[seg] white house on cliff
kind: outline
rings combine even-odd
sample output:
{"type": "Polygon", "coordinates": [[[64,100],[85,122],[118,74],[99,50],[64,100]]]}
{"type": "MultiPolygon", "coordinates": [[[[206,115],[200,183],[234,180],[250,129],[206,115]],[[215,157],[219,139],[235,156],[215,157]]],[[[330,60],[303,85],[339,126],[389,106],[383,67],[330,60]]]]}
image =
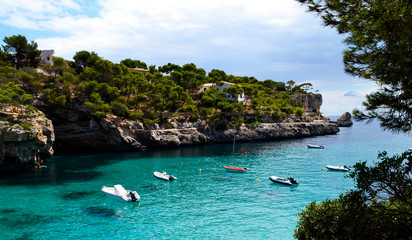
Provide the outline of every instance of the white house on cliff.
{"type": "Polygon", "coordinates": [[[53,62],[54,50],[42,50],[40,56],[40,65],[43,65],[47,63],[53,64],[53,62]]]}
{"type": "MultiPolygon", "coordinates": [[[[216,88],[220,91],[223,92],[223,89],[236,84],[224,81],[223,80],[223,85],[219,86],[219,85],[212,83],[203,84],[199,91],[199,93],[200,93],[209,89],[212,87],[216,88]]],[[[236,102],[244,101],[245,99],[244,93],[239,94],[236,96],[232,95],[228,93],[225,93],[226,97],[228,101],[238,101],[236,102]]]]}

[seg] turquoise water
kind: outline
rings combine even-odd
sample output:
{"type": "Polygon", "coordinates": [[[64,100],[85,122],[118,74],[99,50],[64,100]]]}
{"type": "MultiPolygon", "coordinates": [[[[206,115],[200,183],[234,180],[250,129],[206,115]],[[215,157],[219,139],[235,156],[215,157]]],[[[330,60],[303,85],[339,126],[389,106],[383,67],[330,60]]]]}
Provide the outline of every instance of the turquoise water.
{"type": "Polygon", "coordinates": [[[366,125],[358,122],[350,128],[341,128],[341,132],[336,135],[290,140],[249,143],[237,143],[235,149],[236,154],[232,157],[232,144],[220,144],[179,149],[134,153],[55,156],[46,163],[48,167],[36,172],[10,177],[0,177],[0,225],[1,239],[183,239],[292,239],[297,220],[296,214],[312,201],[319,201],[337,197],[353,187],[353,180],[344,177],[346,173],[327,171],[325,165],[351,165],[361,160],[375,161],[378,151],[387,150],[389,154],[401,153],[412,146],[411,137],[382,132],[376,124],[366,125]],[[109,186],[121,183],[126,189],[137,190],[141,198],[140,203],[121,203],[106,197],[100,190],[103,185],[109,186]],[[297,186],[289,187],[273,183],[267,178],[272,175],[293,177],[301,183],[297,186]],[[246,174],[225,172],[223,167],[233,161],[235,165],[248,167],[250,171],[246,174]],[[177,181],[167,182],[153,178],[153,172],[164,170],[177,177],[177,181]],[[306,149],[308,143],[325,145],[325,149],[306,149]]]}

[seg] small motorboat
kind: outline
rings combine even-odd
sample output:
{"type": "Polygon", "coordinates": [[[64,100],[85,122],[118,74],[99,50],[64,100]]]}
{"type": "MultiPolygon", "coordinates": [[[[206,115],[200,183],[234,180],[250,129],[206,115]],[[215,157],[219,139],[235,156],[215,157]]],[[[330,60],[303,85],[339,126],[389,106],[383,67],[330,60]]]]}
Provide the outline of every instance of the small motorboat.
{"type": "Polygon", "coordinates": [[[320,145],[308,144],[307,145],[308,148],[319,149],[324,149],[324,146],[320,145]]]}
{"type": "Polygon", "coordinates": [[[113,186],[115,187],[109,187],[103,186],[102,191],[103,192],[108,196],[113,199],[120,201],[129,202],[139,202],[140,198],[136,191],[131,191],[124,189],[124,187],[122,185],[118,184],[116,185],[113,186]]]}
{"type": "Polygon", "coordinates": [[[295,184],[299,184],[298,180],[297,182],[293,177],[285,178],[283,178],[275,176],[270,176],[269,179],[273,182],[282,184],[291,186],[295,184]]]}
{"type": "Polygon", "coordinates": [[[165,172],[167,171],[163,171],[162,173],[155,171],[153,174],[156,178],[167,181],[172,181],[178,178],[176,178],[176,177],[172,175],[169,175],[165,172]]]}
{"type": "Polygon", "coordinates": [[[337,171],[348,171],[351,169],[345,165],[346,166],[335,166],[329,165],[325,167],[328,168],[326,169],[337,171]]]}
{"type": "Polygon", "coordinates": [[[244,173],[248,170],[245,166],[245,168],[233,167],[228,166],[224,166],[225,170],[229,172],[233,172],[244,173]]]}

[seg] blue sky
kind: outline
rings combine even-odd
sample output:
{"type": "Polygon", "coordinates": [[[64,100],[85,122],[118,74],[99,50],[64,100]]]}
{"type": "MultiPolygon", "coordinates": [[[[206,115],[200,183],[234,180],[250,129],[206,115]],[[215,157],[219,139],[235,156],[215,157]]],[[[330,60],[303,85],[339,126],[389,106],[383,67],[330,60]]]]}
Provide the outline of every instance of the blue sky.
{"type": "Polygon", "coordinates": [[[338,35],[336,31],[322,26],[320,19],[309,13],[294,0],[275,1],[271,0],[211,0],[207,1],[179,0],[172,1],[160,0],[143,1],[135,0],[24,0],[16,1],[0,0],[0,38],[20,34],[38,43],[40,49],[54,49],[57,56],[70,60],[76,52],[81,50],[94,51],[104,58],[114,62],[127,58],[141,60],[150,65],[162,66],[170,62],[181,65],[191,63],[208,71],[219,68],[229,74],[240,76],[253,76],[260,80],[288,81],[293,80],[298,83],[310,82],[323,96],[322,113],[330,116],[339,115],[356,107],[360,107],[365,95],[375,90],[375,85],[370,81],[355,78],[343,73],[342,52],[345,47],[342,42],[343,37],[338,35]]]}

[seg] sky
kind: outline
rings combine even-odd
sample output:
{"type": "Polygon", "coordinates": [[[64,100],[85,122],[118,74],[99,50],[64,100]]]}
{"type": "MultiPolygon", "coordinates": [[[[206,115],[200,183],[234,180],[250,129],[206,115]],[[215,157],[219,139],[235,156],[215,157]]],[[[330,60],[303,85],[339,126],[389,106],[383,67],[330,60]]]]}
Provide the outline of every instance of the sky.
{"type": "Polygon", "coordinates": [[[149,1],[129,0],[0,0],[0,38],[21,34],[29,40],[37,42],[39,50],[53,49],[56,56],[71,60],[76,52],[83,50],[93,51],[105,59],[117,63],[126,58],[143,61],[150,65],[162,66],[171,63],[181,65],[192,63],[208,72],[213,69],[219,69],[236,76],[252,76],[261,81],[268,79],[285,82],[292,80],[298,83],[312,83],[313,91],[318,90],[323,97],[321,112],[328,116],[339,116],[345,112],[351,112],[355,107],[359,108],[366,95],[376,90],[374,83],[367,80],[354,77],[345,73],[341,55],[346,46],[342,43],[343,37],[333,29],[322,26],[321,20],[301,6],[294,0],[257,0],[253,1],[239,0],[211,0],[205,1],[183,0],[153,0],[149,1]]]}

